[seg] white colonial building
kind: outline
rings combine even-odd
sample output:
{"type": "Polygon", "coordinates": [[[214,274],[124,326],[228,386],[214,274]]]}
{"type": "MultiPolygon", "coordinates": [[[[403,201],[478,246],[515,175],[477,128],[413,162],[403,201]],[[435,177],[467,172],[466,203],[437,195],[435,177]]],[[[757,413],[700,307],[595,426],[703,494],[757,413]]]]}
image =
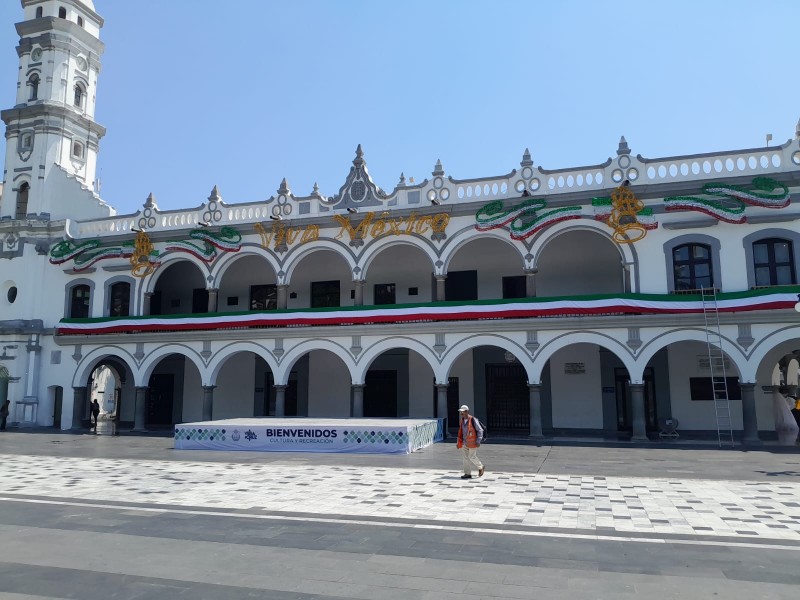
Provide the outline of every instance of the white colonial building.
{"type": "Polygon", "coordinates": [[[103,21],[89,0],[22,0],[16,105],[1,112],[6,128],[6,155],[0,221],[0,400],[11,399],[11,422],[24,426],[86,427],[91,396],[103,393],[103,406],[125,429],[146,430],[188,421],[269,415],[417,417],[454,416],[457,405],[469,404],[495,434],[658,437],[676,419],[681,434],[750,441],[797,436],[788,401],[797,386],[800,316],[795,312],[800,254],[800,149],[797,136],[780,146],[653,159],[632,154],[623,137],[613,157],[597,165],[551,170],[537,166],[528,151],[505,174],[471,179],[453,178],[438,160],[425,182],[400,181],[388,192],[371,181],[361,146],[337,194],[296,194],[285,180],[267,201],[226,203],[216,186],[198,208],[161,211],[152,195],[136,214],[118,215],[94,190],[96,159],[104,128],[94,121],[103,21]]]}

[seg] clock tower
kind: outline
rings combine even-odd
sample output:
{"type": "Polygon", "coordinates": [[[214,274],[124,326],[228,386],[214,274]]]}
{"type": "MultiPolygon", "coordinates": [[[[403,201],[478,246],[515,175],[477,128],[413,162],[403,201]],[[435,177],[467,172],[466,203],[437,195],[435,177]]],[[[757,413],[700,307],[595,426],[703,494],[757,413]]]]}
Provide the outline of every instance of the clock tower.
{"type": "Polygon", "coordinates": [[[25,19],[15,25],[20,38],[17,50],[19,65],[15,107],[0,111],[0,116],[6,125],[6,150],[2,197],[0,201],[0,219],[22,220],[31,218],[60,220],[68,217],[74,219],[104,217],[114,213],[96,194],[96,165],[100,139],[106,130],[94,121],[96,92],[103,45],[98,36],[104,20],[95,12],[92,0],[21,0],[25,19]]]}

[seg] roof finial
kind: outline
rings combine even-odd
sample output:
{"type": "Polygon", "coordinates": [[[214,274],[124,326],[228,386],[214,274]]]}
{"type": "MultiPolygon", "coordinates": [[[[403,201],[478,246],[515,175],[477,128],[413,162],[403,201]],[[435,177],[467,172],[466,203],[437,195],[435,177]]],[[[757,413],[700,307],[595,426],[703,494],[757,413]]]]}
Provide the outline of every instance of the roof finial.
{"type": "Polygon", "coordinates": [[[796,126],[796,133],[795,131],[796,138],[800,139],[800,118],[796,126]]]}
{"type": "Polygon", "coordinates": [[[291,193],[286,178],[284,177],[281,182],[279,189],[276,191],[280,194],[287,194],[291,193]]]}
{"type": "Polygon", "coordinates": [[[443,176],[445,173],[440,159],[437,159],[436,166],[435,164],[434,170],[432,173],[433,176],[443,176]]]}
{"type": "Polygon", "coordinates": [[[364,155],[361,144],[359,143],[356,150],[356,157],[353,162],[354,165],[359,165],[364,163],[363,155],[364,155]]]}
{"type": "Polygon", "coordinates": [[[531,166],[533,165],[533,161],[530,152],[528,148],[526,148],[523,154],[522,160],[520,164],[523,167],[527,166],[531,166]]]}
{"type": "Polygon", "coordinates": [[[152,192],[148,195],[148,196],[145,203],[143,204],[144,208],[157,209],[158,207],[156,203],[155,198],[152,192]]]}
{"type": "Polygon", "coordinates": [[[214,186],[208,199],[210,201],[219,201],[221,198],[217,185],[214,185],[214,186]]]}
{"type": "Polygon", "coordinates": [[[617,151],[617,156],[625,155],[629,155],[631,152],[629,148],[626,140],[624,136],[621,136],[619,144],[617,151]]]}
{"type": "Polygon", "coordinates": [[[321,196],[317,182],[314,182],[312,191],[311,195],[317,197],[321,196]]]}
{"type": "Polygon", "coordinates": [[[403,171],[401,173],[399,178],[398,187],[405,186],[406,184],[406,179],[403,171]]]}

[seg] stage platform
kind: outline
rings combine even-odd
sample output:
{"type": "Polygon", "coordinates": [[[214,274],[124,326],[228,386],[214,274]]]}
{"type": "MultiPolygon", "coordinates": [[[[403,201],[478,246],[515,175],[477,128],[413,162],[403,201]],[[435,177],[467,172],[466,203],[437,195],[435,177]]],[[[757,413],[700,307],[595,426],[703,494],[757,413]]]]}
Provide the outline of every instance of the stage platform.
{"type": "Polygon", "coordinates": [[[201,449],[208,450],[354,453],[408,454],[443,439],[443,420],[434,419],[390,418],[385,419],[365,418],[347,418],[341,419],[293,417],[255,417],[179,424],[175,426],[174,449],[201,449]]]}

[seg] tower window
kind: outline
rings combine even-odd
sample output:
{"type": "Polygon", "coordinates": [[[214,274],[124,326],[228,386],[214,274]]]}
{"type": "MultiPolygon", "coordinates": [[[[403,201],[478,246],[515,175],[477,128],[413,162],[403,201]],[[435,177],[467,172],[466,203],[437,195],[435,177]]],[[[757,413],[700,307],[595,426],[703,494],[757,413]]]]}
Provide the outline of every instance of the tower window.
{"type": "Polygon", "coordinates": [[[66,19],[67,17],[67,13],[66,8],[62,7],[60,7],[58,13],[58,17],[62,19],[66,19]]]}
{"type": "Polygon", "coordinates": [[[42,18],[43,14],[43,7],[37,7],[36,12],[36,18],[42,18]]]}
{"type": "Polygon", "coordinates": [[[74,90],[74,105],[77,107],[82,107],[83,105],[84,94],[84,90],[81,84],[76,84],[74,90]]]}
{"type": "Polygon", "coordinates": [[[28,80],[28,84],[30,88],[30,94],[29,101],[34,101],[38,99],[38,90],[40,79],[37,73],[33,73],[28,80]]]}
{"type": "Polygon", "coordinates": [[[33,142],[33,137],[31,133],[26,133],[22,135],[20,146],[20,150],[28,150],[32,148],[33,142]]]}
{"type": "Polygon", "coordinates": [[[73,142],[72,149],[72,156],[75,158],[84,158],[84,146],[79,142],[73,142]]]}
{"type": "Polygon", "coordinates": [[[77,20],[77,24],[82,27],[84,26],[84,22],[82,17],[78,15],[77,20]]]}
{"type": "Polygon", "coordinates": [[[25,217],[27,213],[28,199],[30,186],[26,181],[19,186],[17,194],[16,214],[16,218],[20,219],[25,217]]]}

